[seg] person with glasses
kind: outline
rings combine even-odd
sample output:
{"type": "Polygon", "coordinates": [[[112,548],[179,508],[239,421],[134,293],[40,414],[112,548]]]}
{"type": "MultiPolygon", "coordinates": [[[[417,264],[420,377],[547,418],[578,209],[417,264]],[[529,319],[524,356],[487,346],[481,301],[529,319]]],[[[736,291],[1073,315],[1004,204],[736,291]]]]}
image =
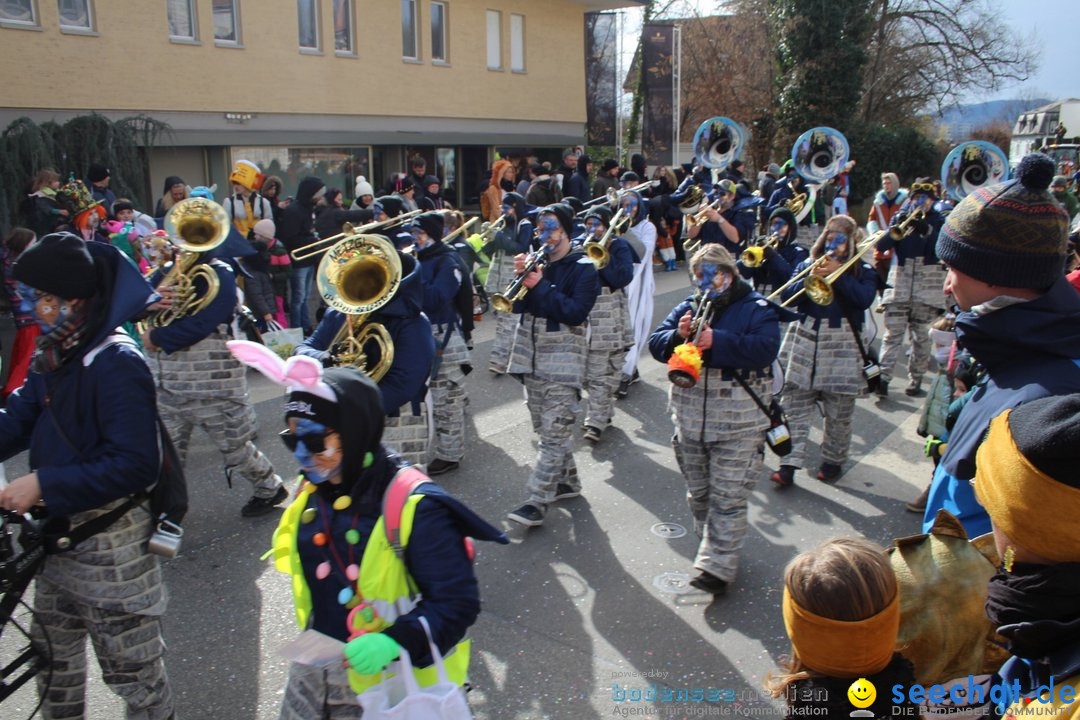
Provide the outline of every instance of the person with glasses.
{"type": "MultiPolygon", "coordinates": [[[[812,411],[820,400],[825,414],[820,466],[816,478],[824,482],[835,482],[841,475],[850,450],[853,415],[857,396],[865,390],[866,382],[863,376],[863,361],[854,333],[862,333],[866,310],[872,303],[880,278],[860,260],[831,284],[835,300],[826,306],[812,302],[804,291],[805,281],[801,279],[787,287],[781,296],[786,302],[799,292],[800,298],[794,309],[805,316],[802,320],[788,325],[778,359],[784,371],[783,404],[788,416],[792,449],[770,479],[780,487],[793,486],[795,472],[804,465],[812,411]]],[[[794,268],[793,277],[820,259],[811,273],[824,279],[850,259],[862,239],[862,231],[851,216],[834,214],[811,249],[809,258],[794,268]]]]}
{"type": "Polygon", "coordinates": [[[522,276],[526,293],[523,299],[514,303],[514,312],[521,316],[515,333],[508,372],[521,378],[525,386],[533,429],[539,435],[539,454],[528,481],[529,500],[508,515],[509,519],[528,527],[541,526],[551,503],[581,495],[581,486],[573,456],[573,433],[581,392],[585,382],[587,359],[587,320],[599,293],[599,279],[594,264],[571,244],[574,218],[570,206],[556,204],[541,210],[537,219],[542,262],[527,265],[527,255],[519,254],[515,259],[517,275],[522,276]]]}
{"type": "Polygon", "coordinates": [[[361,716],[358,695],[381,681],[385,667],[407,649],[417,682],[424,687],[437,682],[428,635],[443,657],[450,681],[460,686],[466,681],[470,650],[464,634],[480,614],[480,597],[467,537],[506,544],[507,537],[419,471],[405,464],[382,444],[384,410],[378,386],[361,371],[346,366],[324,369],[306,357],[291,370],[263,347],[242,340],[229,346],[238,356],[289,389],[282,440],[300,467],[302,482],[273,535],[273,555],[276,569],[289,575],[300,634],[318,633],[344,644],[342,659],[321,666],[292,662],[279,716],[286,720],[361,716]]]}
{"type": "Polygon", "coordinates": [[[946,273],[935,253],[935,245],[944,219],[935,207],[937,194],[929,178],[920,178],[911,185],[907,200],[891,221],[891,228],[900,228],[906,221],[903,238],[897,242],[889,233],[884,233],[875,245],[875,251],[891,257],[886,288],[882,296],[885,332],[881,344],[880,363],[881,377],[875,393],[880,397],[887,397],[889,382],[902,351],[905,334],[910,332],[911,348],[907,366],[909,381],[904,393],[912,398],[920,394],[923,377],[927,370],[931,346],[928,326],[945,311],[945,298],[942,288],[946,273]]]}
{"type": "MultiPolygon", "coordinates": [[[[599,268],[599,294],[589,316],[589,334],[586,372],[587,410],[584,422],[584,439],[593,444],[598,443],[603,432],[610,424],[613,415],[615,394],[621,378],[622,365],[626,349],[635,342],[624,288],[633,280],[635,262],[639,261],[631,246],[618,233],[617,227],[606,244],[608,261],[604,267],[599,268]]],[[[601,241],[611,225],[612,212],[605,204],[593,208],[585,218],[585,243],[601,241]]]]}

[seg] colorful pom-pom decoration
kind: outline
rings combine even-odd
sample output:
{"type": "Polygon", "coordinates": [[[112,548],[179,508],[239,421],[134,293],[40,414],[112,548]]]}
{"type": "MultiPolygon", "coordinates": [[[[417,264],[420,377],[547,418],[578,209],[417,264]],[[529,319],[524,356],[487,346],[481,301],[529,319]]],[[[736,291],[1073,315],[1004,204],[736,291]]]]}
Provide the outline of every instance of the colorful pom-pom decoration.
{"type": "Polygon", "coordinates": [[[700,377],[701,370],[703,363],[700,348],[690,343],[683,343],[676,347],[668,362],[668,378],[674,384],[683,388],[689,388],[694,386],[700,377]]]}

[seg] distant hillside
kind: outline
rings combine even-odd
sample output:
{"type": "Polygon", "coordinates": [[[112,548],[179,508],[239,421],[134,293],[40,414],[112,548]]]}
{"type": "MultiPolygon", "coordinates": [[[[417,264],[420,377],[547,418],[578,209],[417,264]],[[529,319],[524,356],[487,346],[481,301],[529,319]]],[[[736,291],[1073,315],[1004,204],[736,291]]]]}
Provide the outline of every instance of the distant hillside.
{"type": "Polygon", "coordinates": [[[949,125],[965,124],[975,128],[1000,120],[1012,125],[1021,112],[1050,103],[1052,99],[1037,99],[1026,100],[1015,99],[1005,100],[998,100],[957,106],[942,113],[938,119],[942,124],[949,125]]]}

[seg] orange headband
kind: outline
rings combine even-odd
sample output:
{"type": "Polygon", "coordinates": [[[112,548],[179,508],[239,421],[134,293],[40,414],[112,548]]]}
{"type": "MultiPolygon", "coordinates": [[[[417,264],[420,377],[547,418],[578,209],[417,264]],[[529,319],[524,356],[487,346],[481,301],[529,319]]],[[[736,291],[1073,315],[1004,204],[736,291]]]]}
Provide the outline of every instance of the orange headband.
{"type": "Polygon", "coordinates": [[[834,677],[864,677],[880,672],[889,664],[894,652],[900,624],[899,591],[885,608],[877,614],[859,621],[843,621],[826,618],[816,615],[798,605],[785,587],[783,595],[783,613],[786,630],[797,656],[807,668],[834,677]]]}
{"type": "Polygon", "coordinates": [[[976,459],[976,478],[974,484],[976,499],[985,507],[993,523],[1019,546],[1056,563],[1080,562],[1080,540],[1075,531],[1075,512],[1080,506],[1080,489],[1058,482],[1035,467],[1017,446],[1008,425],[1009,409],[991,421],[989,433],[979,448],[976,459]]]}

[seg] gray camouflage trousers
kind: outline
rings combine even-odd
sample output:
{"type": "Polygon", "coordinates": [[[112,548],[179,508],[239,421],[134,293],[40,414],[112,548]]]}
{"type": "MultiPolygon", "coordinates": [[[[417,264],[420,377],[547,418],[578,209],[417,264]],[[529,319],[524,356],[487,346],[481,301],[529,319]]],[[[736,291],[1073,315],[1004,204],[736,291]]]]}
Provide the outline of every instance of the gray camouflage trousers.
{"type": "Polygon", "coordinates": [[[581,486],[573,456],[573,443],[572,432],[579,404],[580,391],[575,388],[562,384],[540,380],[531,375],[525,375],[524,380],[527,393],[527,403],[534,431],[539,435],[539,452],[536,463],[528,479],[529,502],[544,507],[551,503],[558,483],[567,483],[577,491],[581,486]]]}
{"type": "Polygon", "coordinates": [[[37,643],[50,645],[52,654],[51,673],[43,672],[37,675],[38,692],[45,695],[41,710],[44,720],[85,718],[86,662],[86,639],[89,635],[102,672],[103,681],[127,704],[125,717],[129,720],[165,720],[174,714],[174,702],[163,662],[165,646],[162,638],[160,616],[102,609],[83,602],[81,598],[39,575],[35,583],[34,608],[37,614],[31,631],[37,643]],[[42,624],[48,631],[47,641],[42,631],[42,624]]]}
{"type": "Polygon", "coordinates": [[[782,397],[787,416],[792,445],[791,453],[781,459],[781,464],[800,468],[805,467],[805,453],[811,418],[818,399],[822,401],[824,409],[824,428],[821,455],[822,462],[840,465],[848,458],[852,433],[852,419],[857,395],[823,391],[807,390],[787,384],[784,388],[782,397]]]}
{"type": "Polygon", "coordinates": [[[356,692],[350,687],[346,669],[339,663],[332,663],[324,667],[314,667],[292,662],[290,668],[279,720],[321,720],[329,718],[335,720],[358,720],[362,715],[356,692]]]}
{"type": "Polygon", "coordinates": [[[256,498],[272,498],[283,483],[266,457],[252,442],[254,428],[251,422],[250,403],[235,398],[216,399],[184,397],[159,388],[158,406],[161,417],[174,443],[182,462],[186,464],[186,457],[193,429],[197,426],[204,430],[223,455],[227,478],[238,477],[251,482],[256,498]]]}
{"type": "Polygon", "coordinates": [[[492,310],[495,316],[496,325],[495,332],[489,358],[489,370],[502,374],[506,372],[509,361],[516,327],[518,323],[519,315],[512,313],[505,313],[492,310]]]}
{"type": "Polygon", "coordinates": [[[907,365],[909,379],[913,381],[921,381],[927,370],[931,348],[931,342],[929,338],[929,325],[940,315],[941,309],[917,301],[888,303],[884,307],[884,334],[882,338],[880,358],[881,380],[888,382],[892,378],[894,368],[901,356],[905,335],[909,335],[911,339],[911,351],[907,365]]]}
{"type": "Polygon", "coordinates": [[[731,438],[715,442],[704,442],[687,437],[680,437],[677,430],[672,439],[676,460],[687,483],[687,500],[700,541],[693,567],[730,583],[735,577],[738,564],[738,554],[747,530],[747,503],[757,477],[754,470],[760,467],[762,432],[754,429],[741,438],[731,438]]]}

